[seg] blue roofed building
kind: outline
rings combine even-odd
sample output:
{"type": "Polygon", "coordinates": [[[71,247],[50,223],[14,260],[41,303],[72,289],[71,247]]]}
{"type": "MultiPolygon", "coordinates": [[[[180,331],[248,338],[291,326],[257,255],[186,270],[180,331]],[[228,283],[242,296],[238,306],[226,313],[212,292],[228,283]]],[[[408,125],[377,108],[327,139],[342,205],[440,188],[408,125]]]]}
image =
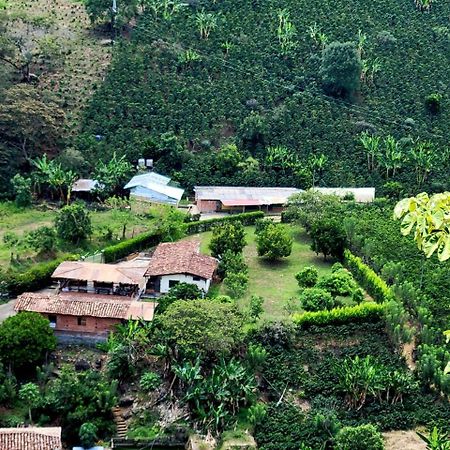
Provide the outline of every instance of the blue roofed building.
{"type": "Polygon", "coordinates": [[[171,185],[171,179],[155,172],[146,173],[134,176],[124,187],[124,189],[130,189],[130,199],[144,202],[165,204],[175,206],[177,206],[184,193],[184,190],[178,187],[171,185]]]}

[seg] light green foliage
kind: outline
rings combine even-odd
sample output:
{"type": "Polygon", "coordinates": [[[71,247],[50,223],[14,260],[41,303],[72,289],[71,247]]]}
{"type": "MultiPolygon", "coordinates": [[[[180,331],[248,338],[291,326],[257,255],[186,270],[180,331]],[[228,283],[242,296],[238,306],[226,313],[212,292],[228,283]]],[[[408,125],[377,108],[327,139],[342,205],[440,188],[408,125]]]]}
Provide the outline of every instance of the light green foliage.
{"type": "Polygon", "coordinates": [[[205,300],[177,301],[168,307],[167,311],[160,317],[161,327],[164,333],[164,342],[172,348],[175,355],[182,356],[205,355],[214,355],[229,354],[243,339],[243,319],[233,304],[212,302],[206,299],[205,300]]]}
{"type": "Polygon", "coordinates": [[[51,227],[44,226],[37,229],[27,233],[25,240],[27,245],[37,252],[39,254],[46,254],[54,252],[56,247],[56,233],[55,229],[51,227]]]}
{"type": "Polygon", "coordinates": [[[296,273],[295,277],[297,281],[300,288],[310,288],[315,286],[318,280],[318,271],[316,267],[312,266],[307,266],[297,273],[296,273]]]}
{"type": "Polygon", "coordinates": [[[357,285],[351,274],[348,270],[344,269],[340,269],[332,273],[332,274],[322,278],[317,284],[317,287],[325,290],[329,292],[333,297],[342,296],[347,296],[351,295],[353,291],[357,288],[357,285]]]}
{"type": "Polygon", "coordinates": [[[79,430],[79,434],[80,442],[85,448],[91,448],[96,443],[97,439],[97,426],[91,422],[86,422],[81,425],[79,430]]]}
{"type": "Polygon", "coordinates": [[[244,272],[229,272],[224,279],[223,282],[229,295],[234,298],[237,299],[241,298],[244,294],[247,288],[249,279],[248,274],[244,272]]]}
{"type": "Polygon", "coordinates": [[[78,243],[88,237],[92,234],[92,229],[90,215],[83,205],[78,203],[66,206],[61,209],[58,214],[55,221],[55,225],[58,237],[66,242],[78,243]]]}
{"type": "Polygon", "coordinates": [[[208,39],[210,34],[217,26],[217,17],[212,13],[208,13],[203,9],[197,13],[195,17],[195,21],[199,30],[200,38],[204,39],[208,39]]]}
{"type": "Polygon", "coordinates": [[[184,235],[184,229],[183,225],[186,215],[182,212],[175,208],[171,208],[162,218],[159,225],[159,230],[161,234],[163,241],[173,242],[181,239],[184,235]]]}
{"type": "Polygon", "coordinates": [[[302,308],[308,311],[314,311],[327,310],[331,309],[336,306],[336,302],[330,293],[323,289],[312,287],[314,288],[305,288],[300,295],[300,301],[302,308]]]}
{"type": "Polygon", "coordinates": [[[264,311],[263,305],[265,300],[261,297],[256,295],[252,295],[250,299],[248,310],[248,315],[250,319],[254,322],[256,322],[263,313],[264,311]]]}
{"type": "Polygon", "coordinates": [[[241,253],[246,244],[244,226],[239,222],[226,222],[226,223],[213,227],[212,237],[209,246],[212,256],[216,257],[220,259],[225,253],[228,250],[234,253],[241,253]]]}
{"type": "Polygon", "coordinates": [[[30,382],[22,385],[19,391],[19,398],[26,404],[28,408],[29,418],[30,423],[32,423],[32,415],[31,413],[32,409],[36,407],[39,403],[41,399],[39,388],[36,384],[30,382]]]}
{"type": "Polygon", "coordinates": [[[96,163],[95,170],[93,178],[99,182],[98,194],[104,197],[110,197],[118,191],[128,181],[133,169],[131,164],[127,160],[125,156],[118,157],[116,153],[114,152],[111,158],[106,163],[100,160],[96,163]]]}
{"type": "Polygon", "coordinates": [[[398,202],[394,210],[394,218],[401,220],[401,233],[406,236],[414,231],[414,238],[419,249],[423,251],[426,257],[430,258],[436,251],[439,261],[445,261],[450,258],[450,193],[446,192],[430,196],[424,192],[414,197],[407,198],[398,202]]]}
{"type": "Polygon", "coordinates": [[[267,414],[267,407],[265,403],[259,402],[251,406],[250,407],[247,412],[247,418],[250,423],[254,426],[255,426],[262,422],[266,416],[267,414]]]}
{"type": "Polygon", "coordinates": [[[362,66],[360,56],[354,44],[350,42],[343,43],[337,42],[333,42],[323,49],[321,69],[320,72],[324,86],[327,92],[340,96],[345,96],[353,94],[359,87],[362,66]]]}
{"type": "Polygon", "coordinates": [[[242,161],[242,156],[235,144],[229,144],[222,147],[217,154],[215,162],[218,170],[225,175],[233,175],[242,161]]]}
{"type": "Polygon", "coordinates": [[[258,255],[266,258],[269,260],[276,260],[285,257],[287,257],[291,254],[293,241],[288,229],[284,225],[272,223],[266,226],[258,233],[256,238],[258,255]]]}
{"type": "Polygon", "coordinates": [[[168,293],[158,299],[158,306],[157,308],[158,314],[162,313],[173,303],[178,300],[193,300],[202,298],[205,294],[194,284],[186,283],[182,282],[177,284],[171,288],[168,293]]]}
{"type": "Polygon", "coordinates": [[[114,196],[106,199],[105,204],[112,209],[113,213],[112,217],[116,221],[122,225],[122,239],[125,239],[127,226],[130,221],[131,221],[132,217],[131,209],[129,200],[122,197],[114,196]]]}
{"type": "Polygon", "coordinates": [[[146,392],[149,392],[154,390],[160,385],[161,381],[160,377],[157,373],[149,371],[150,372],[146,372],[141,376],[139,384],[142,390],[146,392]]]}
{"type": "Polygon", "coordinates": [[[246,361],[253,370],[259,370],[262,366],[267,357],[268,353],[266,349],[262,346],[257,344],[250,344],[247,349],[246,361]]]}
{"type": "Polygon", "coordinates": [[[230,250],[227,250],[222,256],[219,263],[218,270],[218,275],[223,278],[227,276],[228,273],[239,273],[248,274],[248,268],[244,260],[242,253],[234,253],[230,250]]]}
{"type": "Polygon", "coordinates": [[[383,438],[380,432],[371,424],[363,425],[355,427],[345,427],[341,429],[336,438],[336,450],[384,450],[383,438]]]}
{"type": "Polygon", "coordinates": [[[418,436],[427,444],[427,450],[450,450],[450,439],[448,433],[439,429],[439,428],[435,426],[428,435],[421,433],[417,432],[418,436]]]}
{"type": "Polygon", "coordinates": [[[16,174],[11,181],[15,195],[15,202],[17,206],[21,207],[25,207],[30,205],[32,201],[31,182],[31,178],[26,178],[19,174],[16,174]]]}
{"type": "Polygon", "coordinates": [[[56,345],[56,340],[52,330],[49,325],[49,321],[38,313],[28,312],[22,312],[14,316],[8,318],[0,324],[0,359],[3,364],[17,370],[34,369],[35,366],[43,361],[47,353],[55,349],[56,345]]]}

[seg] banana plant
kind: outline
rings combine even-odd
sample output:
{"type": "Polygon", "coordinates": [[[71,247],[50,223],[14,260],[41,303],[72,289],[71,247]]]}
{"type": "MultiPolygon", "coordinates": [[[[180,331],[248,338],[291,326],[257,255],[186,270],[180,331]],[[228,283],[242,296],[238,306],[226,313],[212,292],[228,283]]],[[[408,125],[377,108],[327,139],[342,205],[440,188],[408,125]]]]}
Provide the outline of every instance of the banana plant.
{"type": "Polygon", "coordinates": [[[421,433],[417,432],[417,434],[427,445],[427,450],[450,450],[450,436],[445,432],[440,430],[435,426],[429,435],[427,436],[421,433]]]}
{"type": "Polygon", "coordinates": [[[432,142],[418,142],[411,151],[410,156],[412,162],[414,163],[416,175],[416,181],[420,187],[425,181],[428,175],[431,171],[434,165],[435,154],[432,142]]]}
{"type": "Polygon", "coordinates": [[[289,10],[283,9],[278,11],[278,23],[277,34],[281,50],[281,54],[284,56],[288,56],[290,53],[296,46],[294,39],[297,33],[295,25],[290,21],[290,15],[289,10]]]}
{"type": "Polygon", "coordinates": [[[380,155],[380,137],[372,135],[367,132],[363,132],[360,136],[360,142],[367,156],[367,163],[369,171],[374,171],[376,166],[376,162],[380,155]]]}
{"type": "Polygon", "coordinates": [[[195,19],[197,25],[199,30],[200,38],[204,39],[208,39],[210,34],[217,26],[217,17],[212,13],[208,13],[203,10],[196,14],[195,19]]]}

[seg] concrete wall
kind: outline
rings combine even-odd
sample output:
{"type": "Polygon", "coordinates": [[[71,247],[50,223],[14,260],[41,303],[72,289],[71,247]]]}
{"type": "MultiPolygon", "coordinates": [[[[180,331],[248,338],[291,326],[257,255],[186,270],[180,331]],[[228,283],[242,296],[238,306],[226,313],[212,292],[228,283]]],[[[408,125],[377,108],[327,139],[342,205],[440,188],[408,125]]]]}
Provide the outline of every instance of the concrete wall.
{"type": "Polygon", "coordinates": [[[202,291],[208,292],[210,285],[211,280],[199,279],[201,280],[194,280],[192,275],[186,274],[175,274],[171,275],[160,276],[160,293],[166,293],[170,290],[169,283],[171,280],[193,284],[197,285],[199,289],[204,290],[202,291]]]}
{"type": "MultiPolygon", "coordinates": [[[[69,315],[57,315],[56,327],[54,327],[54,331],[67,331],[79,333],[89,333],[103,335],[107,335],[109,331],[113,329],[116,324],[121,323],[121,319],[107,318],[85,317],[86,321],[86,325],[78,325],[78,317],[69,315]]],[[[48,318],[50,315],[44,315],[48,318]]]]}

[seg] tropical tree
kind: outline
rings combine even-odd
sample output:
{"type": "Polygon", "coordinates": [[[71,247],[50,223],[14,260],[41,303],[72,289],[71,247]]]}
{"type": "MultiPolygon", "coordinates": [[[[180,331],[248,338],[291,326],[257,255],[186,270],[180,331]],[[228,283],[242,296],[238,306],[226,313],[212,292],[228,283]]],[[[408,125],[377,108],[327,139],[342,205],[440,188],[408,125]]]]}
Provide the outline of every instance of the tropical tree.
{"type": "Polygon", "coordinates": [[[111,158],[106,163],[101,160],[97,162],[94,174],[94,179],[98,181],[98,186],[97,193],[104,197],[111,197],[112,195],[120,193],[121,189],[132,173],[133,168],[131,164],[127,161],[125,156],[118,157],[115,151],[111,158]]]}
{"type": "Polygon", "coordinates": [[[280,224],[270,223],[258,233],[256,238],[258,255],[266,258],[269,260],[275,260],[291,255],[293,240],[287,228],[280,224]]]}
{"type": "Polygon", "coordinates": [[[76,244],[90,236],[92,233],[92,229],[90,217],[88,212],[82,204],[76,203],[75,204],[66,206],[59,211],[55,221],[55,225],[58,237],[67,242],[71,242],[76,244]]]}
{"type": "Polygon", "coordinates": [[[416,181],[420,187],[425,181],[428,175],[431,171],[434,165],[435,155],[435,150],[431,142],[418,142],[411,151],[410,156],[411,160],[414,164],[416,175],[416,181]]]}
{"type": "Polygon", "coordinates": [[[27,405],[28,409],[29,419],[30,423],[32,423],[32,409],[36,407],[41,399],[39,388],[35,383],[30,382],[23,385],[22,386],[19,391],[19,398],[27,405]]]}
{"type": "Polygon", "coordinates": [[[169,20],[176,14],[184,8],[188,4],[180,2],[176,0],[143,0],[142,4],[145,12],[149,11],[156,20],[161,17],[165,20],[169,20]]]}
{"type": "Polygon", "coordinates": [[[277,35],[282,55],[287,56],[296,46],[294,39],[297,33],[295,25],[290,21],[290,14],[288,10],[284,9],[278,11],[278,20],[277,35]]]}
{"type": "Polygon", "coordinates": [[[217,17],[212,13],[208,13],[203,10],[196,13],[195,19],[199,32],[200,38],[204,39],[208,39],[210,34],[217,26],[217,17]]]}
{"type": "Polygon", "coordinates": [[[397,170],[401,168],[403,164],[404,159],[404,155],[400,144],[393,136],[389,135],[383,140],[384,148],[384,154],[381,155],[381,160],[386,170],[386,178],[389,178],[390,174],[395,175],[397,170]]]}
{"type": "Polygon", "coordinates": [[[380,156],[380,137],[372,135],[367,132],[363,132],[359,138],[361,144],[367,156],[367,161],[368,169],[371,171],[375,170],[375,165],[377,160],[380,156]]]}
{"type": "Polygon", "coordinates": [[[309,36],[313,41],[316,47],[322,50],[324,49],[328,42],[328,38],[326,34],[322,32],[321,28],[316,24],[318,23],[314,23],[313,25],[308,27],[307,31],[309,36]]]}
{"type": "Polygon", "coordinates": [[[314,188],[316,181],[320,181],[323,175],[324,169],[328,160],[327,156],[323,154],[318,155],[316,154],[312,154],[309,159],[309,165],[312,177],[312,185],[314,188]],[[317,175],[317,180],[315,179],[317,175]]]}
{"type": "Polygon", "coordinates": [[[245,235],[245,230],[241,222],[234,222],[230,222],[213,227],[211,240],[209,246],[212,256],[221,259],[227,250],[233,253],[241,253],[246,244],[245,235]]]}
{"type": "Polygon", "coordinates": [[[265,163],[267,167],[284,173],[291,170],[295,170],[299,165],[298,157],[294,152],[286,147],[282,146],[275,146],[267,148],[267,155],[266,153],[265,163]]]}
{"type": "Polygon", "coordinates": [[[435,194],[430,197],[427,193],[423,192],[415,197],[406,198],[397,203],[394,210],[394,218],[401,221],[401,233],[406,236],[414,231],[414,239],[419,249],[424,252],[425,256],[429,258],[436,252],[439,260],[444,261],[450,258],[450,192],[435,194]]]}
{"type": "Polygon", "coordinates": [[[450,443],[449,434],[442,430],[440,430],[436,425],[431,431],[428,436],[422,433],[417,432],[417,434],[427,445],[427,450],[450,450],[450,443]]]}
{"type": "Polygon", "coordinates": [[[310,234],[312,240],[311,249],[317,254],[322,253],[325,259],[329,256],[337,258],[342,258],[346,242],[346,235],[341,223],[340,223],[333,219],[322,219],[314,222],[311,227],[310,234]]]}

